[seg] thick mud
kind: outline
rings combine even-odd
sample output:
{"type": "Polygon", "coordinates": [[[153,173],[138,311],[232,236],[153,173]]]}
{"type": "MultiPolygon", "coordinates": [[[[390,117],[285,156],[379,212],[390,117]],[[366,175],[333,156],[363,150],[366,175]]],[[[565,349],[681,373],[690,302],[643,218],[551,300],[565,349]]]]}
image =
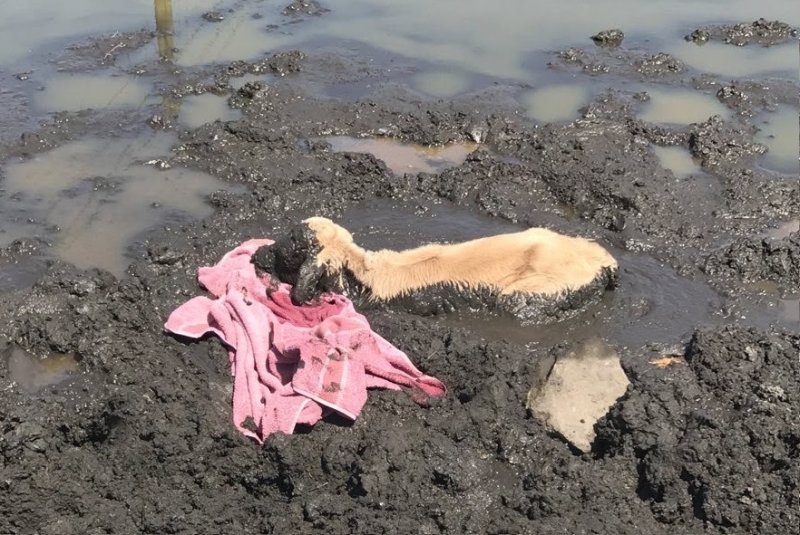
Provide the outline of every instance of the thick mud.
{"type": "MultiPolygon", "coordinates": [[[[205,172],[242,189],[209,194],[213,214],[197,223],[167,224],[140,236],[124,277],[95,269],[82,270],[55,257],[47,240],[23,238],[0,248],[0,347],[4,355],[75,355],[68,379],[47,385],[47,374],[19,383],[19,359],[0,359],[0,533],[537,533],[797,533],[800,522],[800,386],[800,324],[777,321],[780,311],[763,307],[795,294],[800,283],[799,233],[764,239],[766,230],[800,218],[799,177],[761,165],[764,151],[747,113],[712,117],[691,125],[647,122],[638,116],[650,98],[646,91],[609,88],[581,109],[575,121],[537,125],[526,117],[513,88],[500,85],[448,100],[426,100],[402,84],[381,83],[368,98],[332,100],[317,97],[301,76],[342,81],[372,76],[346,58],[298,50],[178,76],[165,92],[176,101],[206,92],[225,96],[241,117],[188,130],[174,126],[168,105],[136,110],[65,113],[0,150],[3,161],[28,158],[88,134],[110,131],[125,121],[177,130],[180,139],[162,165],[205,172]],[[311,214],[341,220],[366,246],[410,247],[428,240],[457,240],[538,225],[597,239],[620,259],[619,288],[577,316],[540,329],[469,313],[423,317],[400,310],[365,310],[375,330],[407,353],[421,370],[446,382],[449,396],[424,409],[398,393],[374,391],[357,422],[330,419],[296,435],[272,435],[262,448],[242,437],[230,423],[231,379],[225,349],[213,338],[190,344],[163,334],[163,322],[171,310],[199,292],[195,272],[249,237],[276,237],[311,214]],[[526,411],[528,391],[543,362],[598,334],[619,352],[632,386],[597,426],[591,452],[581,454],[526,411]],[[324,138],[331,136],[376,137],[423,145],[478,144],[462,163],[400,175],[371,153],[337,152],[324,138]],[[682,174],[665,167],[656,150],[665,146],[695,158],[699,171],[682,174]]],[[[758,82],[702,79],[668,54],[615,52],[598,72],[589,52],[571,51],[553,62],[561,67],[707,92],[736,109],[761,108],[758,82]]],[[[295,16],[323,14],[316,2],[294,2],[285,8],[295,16]]],[[[147,67],[161,77],[164,65],[147,67]]]]}

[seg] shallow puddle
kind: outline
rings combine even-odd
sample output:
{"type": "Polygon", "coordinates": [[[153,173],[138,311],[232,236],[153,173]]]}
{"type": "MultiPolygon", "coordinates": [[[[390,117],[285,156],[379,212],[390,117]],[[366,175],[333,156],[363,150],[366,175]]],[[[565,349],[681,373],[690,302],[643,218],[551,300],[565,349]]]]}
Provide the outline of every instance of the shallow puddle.
{"type": "Polygon", "coordinates": [[[675,146],[653,146],[653,150],[658,158],[662,167],[671,170],[676,178],[683,178],[701,173],[702,170],[699,164],[692,156],[688,150],[683,147],[675,146]]]}
{"type": "Polygon", "coordinates": [[[47,387],[64,382],[78,372],[78,359],[73,353],[53,353],[41,359],[12,344],[5,352],[6,362],[10,379],[18,385],[20,389],[28,393],[33,393],[47,387]]]}
{"type": "Polygon", "coordinates": [[[566,121],[577,118],[579,108],[587,104],[590,95],[587,86],[568,84],[562,84],[543,87],[535,90],[523,97],[523,101],[527,106],[529,116],[543,122],[551,122],[566,121]]]}
{"type": "Polygon", "coordinates": [[[204,200],[207,194],[225,187],[223,183],[204,173],[175,168],[160,170],[146,162],[168,156],[175,137],[169,134],[160,134],[146,138],[104,140],[95,138],[74,142],[26,161],[7,165],[3,184],[6,196],[0,199],[0,204],[24,212],[28,218],[18,220],[17,229],[9,228],[0,238],[7,241],[22,235],[50,236],[55,242],[53,251],[61,258],[82,268],[99,267],[121,276],[127,267],[126,248],[136,236],[162,222],[172,219],[200,218],[211,214],[211,208],[204,200]]]}
{"type": "Polygon", "coordinates": [[[780,106],[776,112],[767,112],[759,116],[755,123],[759,130],[755,139],[769,148],[762,161],[762,165],[767,168],[796,175],[800,169],[800,114],[797,109],[787,106],[780,106]]]}
{"type": "MultiPolygon", "coordinates": [[[[699,68],[740,76],[752,71],[796,70],[797,46],[739,48],[711,43],[703,47],[683,42],[682,37],[698,25],[720,22],[720,3],[713,0],[693,2],[690,10],[676,9],[662,2],[641,3],[635,0],[617,0],[600,4],[589,4],[576,0],[555,3],[542,1],[510,0],[500,6],[485,2],[452,0],[434,3],[413,0],[401,3],[384,1],[358,0],[328,5],[331,11],[310,21],[283,16],[286,0],[251,2],[216,0],[155,1],[145,0],[74,0],[64,4],[45,0],[6,0],[0,27],[0,67],[18,64],[39,51],[60,46],[72,37],[117,31],[134,31],[148,26],[155,29],[157,17],[162,36],[143,54],[136,52],[132,61],[142,61],[157,54],[169,56],[172,49],[178,49],[170,59],[185,66],[259,57],[267,52],[322,40],[354,42],[464,72],[535,82],[542,74],[528,64],[532,52],[576,46],[593,46],[588,37],[600,30],[619,27],[626,32],[626,45],[637,46],[662,42],[676,48],[672,51],[699,68]],[[199,15],[210,8],[222,12],[225,17],[220,23],[202,21],[199,15]],[[537,21],[535,32],[531,30],[531,21],[537,21]]],[[[782,19],[796,27],[800,24],[795,6],[784,0],[767,0],[755,4],[746,0],[725,2],[724,20],[753,20],[761,16],[782,19]]]]}
{"type": "Polygon", "coordinates": [[[29,287],[36,282],[41,275],[47,270],[47,263],[45,259],[38,257],[23,258],[16,262],[0,264],[0,294],[9,292],[29,287]]]}
{"type": "Polygon", "coordinates": [[[240,111],[230,108],[227,103],[227,98],[208,93],[186,97],[182,101],[179,117],[179,122],[183,125],[189,128],[196,128],[205,124],[218,120],[225,121],[237,119],[241,116],[240,111]]]}
{"type": "Polygon", "coordinates": [[[465,74],[459,73],[432,71],[415,75],[412,79],[413,86],[427,95],[435,97],[451,97],[465,92],[470,87],[470,79],[465,74]]]}
{"type": "Polygon", "coordinates": [[[675,124],[683,125],[702,122],[714,115],[719,115],[725,118],[730,117],[730,110],[721,103],[713,96],[690,90],[677,89],[673,90],[666,90],[650,88],[646,90],[651,99],[644,104],[638,117],[642,120],[654,123],[675,124]]]}
{"type": "MultiPolygon", "coordinates": [[[[626,32],[626,45],[640,46],[657,36],[665,41],[678,42],[697,25],[720,22],[721,3],[714,1],[693,2],[690,9],[675,9],[670,3],[627,0],[598,3],[578,1],[551,2],[520,0],[510,0],[503,3],[452,0],[432,3],[419,0],[401,2],[354,0],[336,6],[315,25],[306,29],[312,35],[357,40],[404,56],[456,67],[465,71],[503,78],[535,81],[542,73],[529,68],[527,61],[533,51],[552,50],[573,46],[594,46],[588,37],[603,29],[620,28],[626,32]],[[537,22],[532,32],[531,20],[537,22]]],[[[724,4],[724,19],[729,20],[754,20],[762,15],[780,18],[798,26],[797,10],[784,0],[770,0],[757,4],[744,0],[733,0],[724,4]]],[[[792,67],[796,70],[796,45],[792,67]]],[[[756,54],[762,52],[759,47],[752,50],[756,54]]]]}
{"type": "MultiPolygon", "coordinates": [[[[796,42],[770,47],[755,45],[741,47],[715,42],[709,42],[702,45],[684,41],[678,41],[676,45],[667,50],[691,67],[704,72],[733,77],[746,77],[769,74],[777,74],[784,75],[792,72],[795,79],[798,66],[798,48],[796,42]]],[[[726,20],[732,16],[726,15],[726,20]]]]}
{"type": "Polygon", "coordinates": [[[44,111],[77,111],[87,109],[124,108],[133,108],[143,106],[146,102],[150,88],[149,84],[135,77],[126,75],[115,76],[105,75],[84,75],[63,75],[52,78],[47,81],[43,90],[35,94],[35,104],[38,109],[44,111]]]}
{"type": "Polygon", "coordinates": [[[781,305],[781,311],[780,316],[784,321],[798,324],[800,327],[800,298],[795,298],[791,299],[782,299],[780,303],[781,305]]]}
{"type": "Polygon", "coordinates": [[[781,239],[787,237],[791,234],[800,231],[800,220],[790,220],[780,224],[776,227],[768,230],[765,233],[765,237],[776,239],[781,239]]]}
{"type": "Polygon", "coordinates": [[[436,147],[402,143],[388,138],[355,138],[347,136],[332,136],[323,139],[331,144],[332,150],[336,152],[347,152],[371,154],[384,162],[391,171],[397,174],[426,172],[435,173],[459,165],[464,162],[469,154],[477,149],[478,145],[474,143],[457,143],[436,147]]]}

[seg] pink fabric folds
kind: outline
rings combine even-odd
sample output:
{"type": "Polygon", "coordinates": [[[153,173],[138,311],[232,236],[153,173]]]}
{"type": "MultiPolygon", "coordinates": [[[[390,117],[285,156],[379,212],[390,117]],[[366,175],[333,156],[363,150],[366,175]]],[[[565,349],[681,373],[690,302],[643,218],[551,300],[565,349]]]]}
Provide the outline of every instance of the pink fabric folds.
{"type": "Polygon", "coordinates": [[[261,246],[273,242],[264,239],[248,241],[225,255],[216,266],[199,268],[198,280],[214,297],[197,296],[172,312],[165,325],[166,331],[192,338],[199,338],[210,332],[221,338],[228,347],[233,383],[233,417],[235,426],[244,434],[261,442],[274,432],[292,433],[297,424],[313,425],[331,410],[355,420],[366,401],[368,387],[408,391],[417,402],[445,395],[447,389],[439,380],[421,373],[402,352],[372,331],[366,318],[355,311],[352,303],[342,295],[326,294],[317,305],[296,306],[291,302],[288,285],[283,284],[268,294],[269,281],[258,276],[251,261],[252,254],[261,246]]]}

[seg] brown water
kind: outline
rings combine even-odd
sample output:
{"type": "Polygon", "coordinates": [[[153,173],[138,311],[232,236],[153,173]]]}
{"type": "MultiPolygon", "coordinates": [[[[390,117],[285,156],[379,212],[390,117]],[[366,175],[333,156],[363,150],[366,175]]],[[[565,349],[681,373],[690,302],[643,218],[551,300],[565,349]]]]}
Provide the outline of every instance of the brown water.
{"type": "Polygon", "coordinates": [[[150,85],[144,81],[134,76],[126,75],[92,74],[56,75],[47,81],[42,91],[35,94],[34,102],[37,109],[50,112],[61,111],[77,111],[87,109],[126,108],[137,108],[142,106],[146,103],[150,89],[150,85]]]}
{"type": "Polygon", "coordinates": [[[53,353],[43,358],[39,358],[13,345],[4,350],[9,377],[24,392],[33,393],[47,387],[61,383],[75,376],[78,371],[78,360],[75,354],[69,353],[53,353]]]}
{"type": "Polygon", "coordinates": [[[462,164],[468,155],[479,147],[476,143],[457,143],[441,146],[425,146],[413,144],[402,143],[389,138],[357,138],[345,136],[333,136],[325,138],[335,152],[368,153],[383,161],[391,171],[397,174],[426,172],[433,173],[462,164]]]}
{"type": "Polygon", "coordinates": [[[196,128],[206,123],[213,122],[217,120],[224,121],[239,119],[241,113],[237,110],[232,109],[228,106],[226,97],[219,96],[209,93],[204,94],[186,97],[182,100],[179,117],[179,122],[184,126],[191,128],[196,128]]]}
{"type": "Polygon", "coordinates": [[[555,84],[536,89],[523,97],[524,102],[528,105],[528,115],[541,122],[553,122],[566,121],[577,118],[579,108],[587,104],[590,97],[590,91],[588,86],[579,84],[555,84]]]}
{"type": "Polygon", "coordinates": [[[655,123],[684,124],[703,122],[713,115],[719,115],[727,119],[731,114],[729,109],[722,104],[713,95],[707,95],[690,90],[678,89],[661,89],[651,88],[646,91],[651,98],[644,106],[638,117],[642,120],[655,123]]]}
{"type": "MultiPolygon", "coordinates": [[[[706,72],[731,77],[745,77],[762,76],[777,73],[785,73],[791,70],[797,70],[798,54],[796,42],[767,48],[759,46],[738,47],[714,42],[699,45],[689,42],[677,40],[665,50],[671,53],[693,68],[706,72]]],[[[727,13],[718,17],[723,20],[739,20],[735,13],[727,13]]],[[[787,17],[786,21],[797,20],[797,9],[795,14],[787,17]]],[[[782,3],[787,7],[792,3],[787,1],[782,3]]]]}
{"type": "Polygon", "coordinates": [[[756,126],[760,129],[755,139],[769,148],[761,163],[764,167],[797,175],[800,171],[800,109],[789,106],[780,106],[773,112],[767,112],[757,117],[756,126]]]}
{"type": "Polygon", "coordinates": [[[664,168],[671,170],[677,178],[683,178],[702,173],[702,170],[698,162],[694,159],[689,151],[685,147],[669,146],[662,147],[654,145],[653,150],[664,168]]]}
{"type": "Polygon", "coordinates": [[[5,225],[0,235],[0,244],[26,235],[40,235],[54,240],[54,253],[79,267],[101,267],[119,276],[123,275],[129,261],[125,251],[136,236],[171,217],[198,218],[209,215],[212,209],[205,201],[205,195],[227,186],[207,174],[178,168],[159,170],[153,163],[169,155],[169,149],[176,140],[173,134],[159,134],[148,137],[112,139],[89,138],[71,143],[26,161],[6,165],[4,185],[9,211],[21,215],[12,225],[5,225]]]}

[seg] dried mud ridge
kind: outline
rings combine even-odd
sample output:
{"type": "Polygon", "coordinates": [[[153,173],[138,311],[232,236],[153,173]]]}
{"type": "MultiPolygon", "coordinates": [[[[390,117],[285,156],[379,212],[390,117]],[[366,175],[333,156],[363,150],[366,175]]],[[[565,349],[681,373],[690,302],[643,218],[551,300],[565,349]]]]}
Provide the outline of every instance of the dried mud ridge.
{"type": "Polygon", "coordinates": [[[761,18],[749,23],[740,23],[729,25],[723,25],[707,26],[696,29],[691,34],[686,36],[687,40],[699,44],[703,44],[709,41],[718,41],[737,46],[744,46],[752,44],[767,46],[782,44],[796,39],[798,35],[797,29],[792,27],[788,24],[777,20],[771,21],[761,18]]]}
{"type": "MultiPolygon", "coordinates": [[[[368,100],[352,103],[313,99],[290,84],[249,84],[230,97],[243,111],[243,120],[207,125],[184,135],[170,164],[199,168],[250,188],[247,194],[216,193],[209,198],[217,212],[204,222],[150,233],[123,281],[98,271],[81,271],[54,260],[35,286],[0,298],[0,345],[13,342],[41,357],[54,352],[79,354],[81,372],[70,381],[30,395],[11,385],[5,361],[0,363],[0,533],[488,533],[797,533],[800,499],[799,336],[736,326],[697,328],[678,362],[662,369],[650,364],[646,349],[630,348],[621,357],[633,385],[599,425],[591,454],[580,455],[528,414],[524,405],[536,363],[563,349],[485,340],[474,331],[399,311],[366,311],[374,329],[408,353],[424,372],[443,379],[451,394],[426,410],[391,392],[373,392],[362,416],[354,424],[330,419],[301,434],[273,437],[260,449],[237,434],[230,421],[230,377],[226,352],[214,339],[188,344],[162,334],[163,319],[175,307],[198,293],[195,272],[249,236],[279,235],[300,219],[313,214],[335,217],[361,202],[379,198],[421,207],[444,202],[526,226],[538,224],[540,214],[559,215],[581,233],[632,253],[641,251],[678,267],[680,272],[731,290],[752,279],[773,281],[788,292],[797,281],[797,237],[766,246],[748,239],[776,221],[799,217],[800,186],[795,179],[755,167],[761,151],[748,128],[717,118],[687,128],[663,128],[634,118],[641,97],[613,91],[591,103],[575,123],[534,128],[515,117],[512,97],[502,87],[447,103],[423,102],[400,87],[385,88],[368,100]],[[331,134],[380,134],[428,145],[479,138],[485,145],[459,166],[437,174],[395,175],[371,155],[333,152],[308,140],[331,134]],[[699,155],[707,178],[679,179],[661,166],[651,149],[653,145],[678,146],[699,155]]],[[[4,156],[37,153],[104,124],[90,115],[67,115],[2,152],[4,156]]],[[[350,78],[360,66],[335,65],[309,54],[294,75],[310,71],[333,80],[350,78]]],[[[2,263],[23,261],[49,246],[26,239],[0,250],[2,263]]]]}

